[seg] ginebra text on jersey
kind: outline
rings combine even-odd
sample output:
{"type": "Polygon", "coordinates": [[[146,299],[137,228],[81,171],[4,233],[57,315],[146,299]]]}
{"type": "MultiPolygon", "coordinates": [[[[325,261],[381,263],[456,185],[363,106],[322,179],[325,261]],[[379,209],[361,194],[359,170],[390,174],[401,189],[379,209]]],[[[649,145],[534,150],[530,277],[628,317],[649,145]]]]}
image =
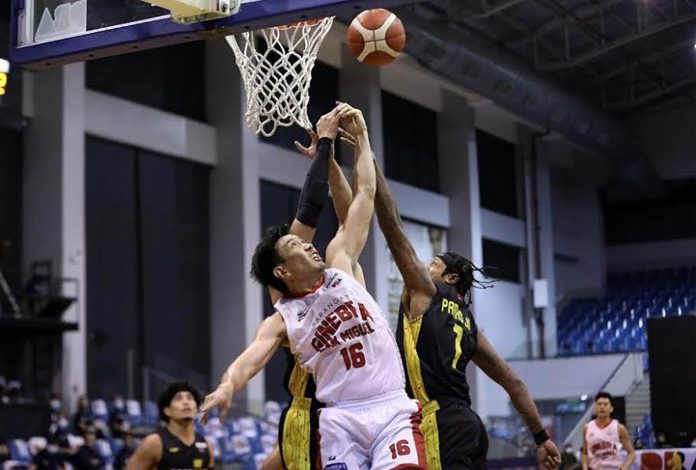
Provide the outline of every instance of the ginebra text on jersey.
{"type": "Polygon", "coordinates": [[[371,315],[362,303],[358,303],[356,308],[353,301],[345,301],[323,318],[314,331],[314,337],[311,343],[314,349],[319,352],[332,348],[357,337],[364,336],[374,333],[374,329],[371,324],[374,322],[371,315]],[[337,332],[342,324],[356,319],[362,322],[343,331],[337,336],[337,332]]]}

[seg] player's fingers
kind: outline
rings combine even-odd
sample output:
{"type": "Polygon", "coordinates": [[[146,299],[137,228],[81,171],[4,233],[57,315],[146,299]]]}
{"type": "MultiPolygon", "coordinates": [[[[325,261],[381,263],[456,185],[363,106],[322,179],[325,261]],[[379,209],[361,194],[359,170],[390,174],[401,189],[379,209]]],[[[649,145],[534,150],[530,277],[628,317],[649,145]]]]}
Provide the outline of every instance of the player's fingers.
{"type": "Polygon", "coordinates": [[[230,408],[229,404],[225,403],[220,405],[220,412],[219,417],[221,424],[227,416],[229,412],[230,408]]]}
{"type": "Polygon", "coordinates": [[[344,129],[340,127],[339,126],[338,132],[340,136],[348,139],[353,140],[354,139],[353,135],[348,132],[344,129]]]}
{"type": "Polygon", "coordinates": [[[345,138],[343,137],[341,137],[340,140],[344,143],[352,147],[356,146],[355,145],[353,141],[345,138]]]}
{"type": "Polygon", "coordinates": [[[303,146],[302,144],[297,141],[295,141],[294,144],[297,150],[304,155],[308,155],[308,151],[307,147],[303,146]]]}
{"type": "Polygon", "coordinates": [[[200,418],[201,423],[204,425],[206,425],[208,421],[209,410],[204,410],[200,418]]]}

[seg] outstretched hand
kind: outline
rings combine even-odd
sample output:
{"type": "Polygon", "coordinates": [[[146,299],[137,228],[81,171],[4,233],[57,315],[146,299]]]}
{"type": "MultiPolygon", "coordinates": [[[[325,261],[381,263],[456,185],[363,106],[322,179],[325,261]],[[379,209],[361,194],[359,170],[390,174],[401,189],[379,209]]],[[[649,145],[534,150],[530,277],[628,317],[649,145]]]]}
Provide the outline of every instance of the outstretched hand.
{"type": "Polygon", "coordinates": [[[337,102],[339,106],[343,106],[340,113],[341,123],[342,128],[351,136],[352,136],[354,141],[363,133],[367,132],[367,126],[362,111],[347,104],[348,103],[337,102]]]}
{"type": "Polygon", "coordinates": [[[316,126],[316,133],[318,134],[318,138],[328,138],[333,141],[336,139],[339,125],[346,109],[351,107],[344,103],[337,102],[337,106],[332,110],[320,118],[316,126]]]}
{"type": "Polygon", "coordinates": [[[203,425],[207,424],[211,410],[217,407],[219,410],[219,419],[222,423],[231,409],[231,402],[234,392],[231,385],[227,384],[221,384],[215,391],[208,395],[207,395],[201,408],[201,421],[203,425]]]}
{"type": "MultiPolygon", "coordinates": [[[[303,155],[309,159],[312,160],[315,156],[319,139],[319,135],[311,128],[307,128],[306,130],[310,138],[310,145],[307,147],[303,145],[298,141],[294,141],[294,144],[297,150],[303,155]]],[[[334,158],[334,147],[332,144],[331,149],[329,156],[330,160],[334,158]]]]}
{"type": "Polygon", "coordinates": [[[561,461],[561,456],[559,450],[552,440],[548,439],[537,447],[537,463],[543,468],[547,470],[554,470],[559,468],[561,461]]]}

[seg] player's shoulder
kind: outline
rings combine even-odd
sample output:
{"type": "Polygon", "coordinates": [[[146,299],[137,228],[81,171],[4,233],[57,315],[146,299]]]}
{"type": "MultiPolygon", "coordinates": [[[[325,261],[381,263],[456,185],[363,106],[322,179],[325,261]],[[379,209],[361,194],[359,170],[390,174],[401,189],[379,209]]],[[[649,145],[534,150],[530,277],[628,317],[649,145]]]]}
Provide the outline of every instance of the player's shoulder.
{"type": "Polygon", "coordinates": [[[141,449],[146,452],[151,453],[157,454],[161,452],[163,444],[162,438],[160,432],[154,432],[147,435],[142,441],[140,445],[141,449]]]}

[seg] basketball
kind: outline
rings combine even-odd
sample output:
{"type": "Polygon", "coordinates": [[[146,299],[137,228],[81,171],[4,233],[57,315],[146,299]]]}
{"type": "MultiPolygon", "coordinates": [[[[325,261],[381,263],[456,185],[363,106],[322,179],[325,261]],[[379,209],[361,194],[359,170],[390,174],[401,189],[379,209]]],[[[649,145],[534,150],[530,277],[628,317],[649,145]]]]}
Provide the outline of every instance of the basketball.
{"type": "Polygon", "coordinates": [[[382,66],[390,63],[399,55],[405,44],[406,39],[405,30],[401,21],[395,14],[385,9],[372,9],[360,13],[352,22],[348,29],[348,44],[352,52],[358,60],[366,64],[376,66],[382,66]]]}

